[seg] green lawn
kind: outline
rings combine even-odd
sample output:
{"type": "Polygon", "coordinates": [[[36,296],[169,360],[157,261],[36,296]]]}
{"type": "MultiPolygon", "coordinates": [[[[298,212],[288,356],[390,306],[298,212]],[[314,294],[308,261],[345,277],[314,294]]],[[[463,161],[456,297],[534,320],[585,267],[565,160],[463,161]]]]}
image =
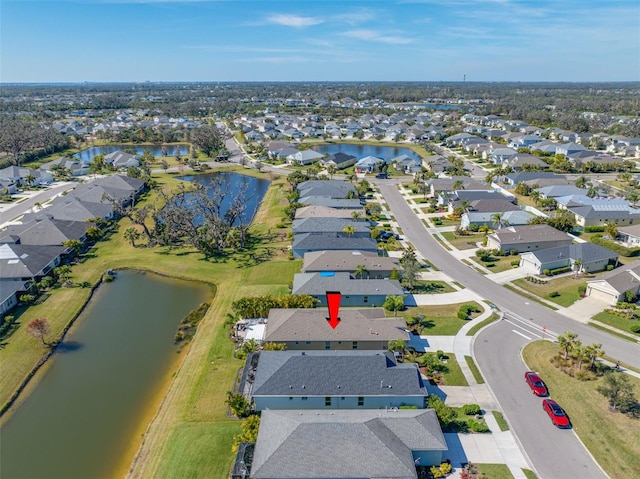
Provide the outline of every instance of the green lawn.
{"type": "Polygon", "coordinates": [[[537,476],[532,470],[526,469],[523,468],[522,470],[527,479],[538,479],[537,476]]]}
{"type": "MultiPolygon", "coordinates": [[[[561,372],[550,363],[550,359],[558,352],[558,346],[547,341],[535,341],[527,345],[523,351],[523,357],[529,369],[539,372],[544,379],[554,399],[558,401],[571,418],[573,429],[599,464],[610,477],[618,479],[635,479],[640,468],[640,419],[631,419],[625,415],[610,411],[605,397],[595,390],[603,380],[581,382],[561,372]]],[[[640,397],[640,379],[629,377],[636,390],[636,397],[640,397]]]]}
{"type": "MultiPolygon", "coordinates": [[[[462,320],[456,317],[458,311],[463,304],[473,304],[483,312],[483,306],[475,302],[469,302],[467,303],[462,303],[443,305],[435,305],[411,307],[404,311],[398,312],[398,316],[406,318],[414,318],[421,314],[424,317],[421,321],[423,328],[420,334],[425,335],[455,335],[461,327],[468,323],[468,320],[462,320]]],[[[475,317],[482,313],[475,313],[471,316],[475,317]]],[[[392,315],[388,311],[386,315],[392,315]]]]}
{"type": "Polygon", "coordinates": [[[475,335],[478,331],[487,325],[490,324],[495,321],[499,318],[499,314],[494,312],[491,316],[482,321],[471,328],[469,330],[466,335],[471,336],[475,335]]]}
{"type": "MultiPolygon", "coordinates": [[[[434,226],[439,227],[455,226],[460,225],[461,220],[453,220],[446,218],[443,216],[440,217],[441,224],[435,224],[434,222],[434,226]]],[[[431,220],[433,223],[436,218],[431,218],[431,220]]]]}
{"type": "Polygon", "coordinates": [[[477,247],[477,243],[482,241],[484,237],[484,233],[476,233],[467,235],[459,236],[452,232],[441,232],[442,236],[446,239],[456,248],[460,250],[476,248],[477,247]]]}
{"type": "Polygon", "coordinates": [[[494,411],[491,411],[501,431],[505,431],[509,430],[509,426],[502,413],[498,411],[492,410],[494,411]]]}
{"type": "Polygon", "coordinates": [[[454,353],[449,352],[445,352],[446,360],[446,364],[448,371],[443,373],[444,384],[448,386],[468,386],[468,383],[455,357],[454,353]]]}
{"type": "Polygon", "coordinates": [[[561,306],[566,307],[571,305],[580,298],[578,291],[579,286],[586,286],[586,281],[579,278],[575,280],[573,275],[547,280],[547,284],[538,284],[532,283],[523,278],[515,280],[512,283],[540,297],[553,302],[561,306]],[[557,292],[561,295],[554,297],[549,295],[553,292],[557,292]]]}
{"type": "Polygon", "coordinates": [[[510,284],[505,284],[504,287],[510,290],[515,292],[520,295],[538,303],[550,309],[554,310],[558,310],[559,308],[549,304],[541,299],[537,296],[533,294],[530,294],[519,289],[510,284]]]}
{"type": "Polygon", "coordinates": [[[481,463],[477,464],[479,471],[485,474],[488,479],[513,479],[513,475],[511,473],[509,469],[505,464],[500,464],[481,463]]]}
{"type": "Polygon", "coordinates": [[[478,384],[482,384],[485,382],[472,356],[465,356],[465,360],[472,373],[474,377],[474,378],[478,384]]]}
{"type": "Polygon", "coordinates": [[[603,311],[593,316],[592,319],[601,323],[603,323],[616,328],[630,333],[640,337],[640,333],[633,333],[630,328],[634,325],[640,324],[640,321],[636,320],[632,320],[626,319],[608,312],[603,311]]]}
{"type": "Polygon", "coordinates": [[[512,261],[519,260],[518,254],[513,256],[503,256],[505,257],[492,256],[493,260],[488,262],[483,262],[478,258],[474,256],[469,258],[478,264],[488,269],[493,273],[497,273],[508,270],[514,269],[514,266],[510,265],[512,261]]]}
{"type": "Polygon", "coordinates": [[[444,281],[435,281],[419,280],[416,285],[412,291],[412,293],[417,294],[433,294],[454,292],[456,290],[450,285],[444,281]]]}

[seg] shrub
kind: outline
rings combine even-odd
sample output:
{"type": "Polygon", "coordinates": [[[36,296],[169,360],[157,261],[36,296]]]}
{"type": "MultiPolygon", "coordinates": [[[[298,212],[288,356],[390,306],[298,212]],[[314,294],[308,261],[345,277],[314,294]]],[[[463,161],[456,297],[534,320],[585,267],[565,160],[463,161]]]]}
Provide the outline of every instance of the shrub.
{"type": "Polygon", "coordinates": [[[587,226],[584,228],[584,232],[589,233],[605,232],[604,231],[604,226],[587,226]]]}
{"type": "Polygon", "coordinates": [[[445,476],[451,473],[452,469],[452,467],[450,463],[444,462],[440,464],[440,470],[445,476]]]}
{"type": "Polygon", "coordinates": [[[511,249],[509,253],[511,254],[509,255],[515,256],[513,255],[517,255],[517,251],[515,249],[511,249]]]}
{"type": "Polygon", "coordinates": [[[582,297],[586,292],[586,285],[582,285],[578,287],[578,292],[582,297]]]}
{"type": "Polygon", "coordinates": [[[467,311],[462,308],[460,308],[457,314],[458,319],[466,320],[468,319],[468,315],[467,311]]]}
{"type": "Polygon", "coordinates": [[[510,262],[511,266],[515,267],[519,267],[520,261],[518,260],[514,260],[510,262]]]}
{"type": "Polygon", "coordinates": [[[640,256],[640,247],[627,248],[615,242],[606,240],[600,236],[594,236],[590,241],[600,246],[602,246],[619,254],[626,257],[640,256]]]}
{"type": "Polygon", "coordinates": [[[107,283],[114,281],[115,277],[114,275],[110,274],[106,274],[103,276],[103,280],[106,284],[107,283]]]}
{"type": "Polygon", "coordinates": [[[486,433],[490,432],[490,431],[489,427],[485,424],[481,422],[476,421],[472,419],[467,420],[467,422],[469,428],[472,432],[479,433],[486,433]]]}
{"type": "Polygon", "coordinates": [[[559,295],[561,294],[557,291],[553,291],[549,293],[549,297],[553,298],[561,296],[559,295]]]}
{"type": "Polygon", "coordinates": [[[638,324],[634,324],[630,327],[630,331],[634,333],[640,333],[640,323],[638,324]]]}
{"type": "Polygon", "coordinates": [[[550,274],[550,270],[548,269],[544,269],[543,272],[544,275],[549,276],[550,274]]]}
{"type": "Polygon", "coordinates": [[[606,271],[611,271],[613,269],[613,265],[609,264],[607,265],[606,266],[606,271]]]}
{"type": "Polygon", "coordinates": [[[440,360],[446,357],[443,351],[441,350],[437,350],[436,353],[436,357],[440,360]]]}
{"type": "Polygon", "coordinates": [[[466,404],[462,406],[462,411],[463,411],[465,415],[472,415],[474,416],[478,414],[481,414],[481,409],[479,405],[477,404],[466,404]]]}

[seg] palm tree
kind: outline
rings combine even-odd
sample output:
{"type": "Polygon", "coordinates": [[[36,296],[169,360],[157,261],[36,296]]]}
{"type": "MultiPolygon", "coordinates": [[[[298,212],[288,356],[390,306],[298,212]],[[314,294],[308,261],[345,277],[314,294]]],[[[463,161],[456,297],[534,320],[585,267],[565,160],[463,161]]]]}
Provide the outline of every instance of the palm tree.
{"type": "Polygon", "coordinates": [[[329,164],[326,169],[328,174],[329,174],[331,180],[333,177],[333,175],[337,173],[337,167],[333,164],[329,164]]]}
{"type": "Polygon", "coordinates": [[[360,211],[353,211],[351,214],[351,215],[355,222],[359,221],[360,217],[362,216],[360,211]]]}
{"type": "Polygon", "coordinates": [[[404,351],[406,347],[406,341],[402,339],[397,339],[389,341],[388,345],[388,349],[389,351],[400,352],[404,352],[404,351]]]}
{"type": "Polygon", "coordinates": [[[579,342],[577,339],[578,336],[577,333],[566,331],[563,335],[558,336],[558,342],[560,347],[563,351],[565,360],[569,358],[569,353],[574,349],[575,345],[579,342]]]}
{"type": "Polygon", "coordinates": [[[498,229],[501,229],[504,225],[505,227],[509,226],[509,222],[505,219],[503,218],[504,214],[505,213],[499,212],[495,212],[497,213],[492,214],[490,218],[492,221],[494,225],[498,224],[498,229]]]}
{"type": "Polygon", "coordinates": [[[590,369],[594,370],[597,358],[604,356],[604,352],[602,349],[602,344],[598,343],[594,343],[585,347],[585,352],[589,359],[589,365],[590,369]]]}
{"type": "Polygon", "coordinates": [[[365,265],[362,265],[360,264],[356,266],[355,270],[356,271],[354,272],[357,279],[359,277],[362,278],[365,272],[368,276],[368,270],[367,270],[365,265]]]}
{"type": "Polygon", "coordinates": [[[352,237],[354,233],[355,235],[356,230],[354,226],[352,225],[346,225],[342,230],[342,232],[346,234],[350,237],[352,237]]]}
{"type": "Polygon", "coordinates": [[[394,311],[394,317],[397,317],[397,311],[400,311],[404,309],[404,303],[405,295],[400,295],[396,296],[387,296],[383,304],[384,309],[394,311]]]}
{"type": "Polygon", "coordinates": [[[123,233],[123,238],[129,242],[130,242],[131,246],[135,247],[135,241],[140,238],[140,234],[137,229],[133,227],[128,227],[123,233]]]}
{"type": "Polygon", "coordinates": [[[464,189],[464,183],[462,180],[458,179],[459,180],[454,181],[451,187],[451,190],[454,191],[461,189],[464,189]]]}

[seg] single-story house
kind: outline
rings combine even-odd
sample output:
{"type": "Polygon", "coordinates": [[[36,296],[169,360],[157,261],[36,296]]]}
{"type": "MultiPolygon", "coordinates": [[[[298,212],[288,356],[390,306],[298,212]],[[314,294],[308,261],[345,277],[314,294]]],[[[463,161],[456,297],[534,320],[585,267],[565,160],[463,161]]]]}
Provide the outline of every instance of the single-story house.
{"type": "Polygon", "coordinates": [[[263,342],[285,343],[287,351],[296,350],[387,350],[389,342],[395,340],[409,340],[409,334],[406,330],[406,322],[400,318],[386,318],[384,310],[377,308],[356,309],[348,308],[342,308],[339,315],[340,321],[338,326],[334,329],[327,324],[327,312],[325,308],[291,309],[272,308],[269,313],[263,338],[263,342]]]}
{"type": "Polygon", "coordinates": [[[391,161],[397,171],[401,171],[407,174],[413,174],[420,171],[422,165],[421,161],[414,158],[412,158],[407,155],[401,155],[394,158],[391,161]]]}
{"type": "Polygon", "coordinates": [[[53,269],[61,264],[61,257],[65,250],[63,246],[44,245],[46,246],[23,245],[12,243],[0,244],[0,280],[25,281],[34,279],[39,280],[50,273],[53,269]]]}
{"type": "Polygon", "coordinates": [[[504,182],[511,186],[516,186],[518,183],[523,182],[542,179],[555,178],[560,178],[566,181],[566,177],[552,172],[544,171],[521,171],[523,172],[512,173],[504,176],[503,178],[504,182]]]}
{"type": "Polygon", "coordinates": [[[342,293],[342,306],[382,306],[387,296],[400,296],[405,294],[398,280],[372,279],[353,279],[349,273],[321,272],[323,273],[301,273],[294,275],[292,294],[306,294],[316,297],[319,301],[319,306],[327,306],[326,291],[338,291],[342,293]]]}
{"type": "Polygon", "coordinates": [[[422,164],[434,173],[438,175],[444,173],[455,166],[453,163],[445,158],[439,155],[434,155],[423,159],[422,164]]]}
{"type": "Polygon", "coordinates": [[[88,202],[80,199],[70,194],[65,196],[56,198],[52,205],[34,213],[28,213],[23,216],[23,222],[28,222],[35,218],[48,216],[57,219],[72,221],[85,221],[97,218],[108,220],[114,218],[114,210],[112,205],[105,203],[100,203],[88,202]]]}
{"type": "Polygon", "coordinates": [[[640,294],[640,265],[631,263],[612,271],[606,273],[598,279],[587,281],[587,286],[586,295],[596,297],[604,300],[613,305],[620,301],[625,301],[625,293],[629,291],[637,296],[640,294]]]}
{"type": "Polygon", "coordinates": [[[366,213],[364,209],[360,211],[356,210],[343,209],[327,207],[325,206],[310,205],[298,208],[296,211],[295,219],[312,218],[342,218],[346,219],[353,218],[353,212],[357,211],[359,215],[359,218],[366,218],[366,213]]]}
{"type": "Polygon", "coordinates": [[[437,178],[429,180],[426,183],[430,190],[430,194],[434,197],[439,193],[445,191],[453,192],[455,184],[457,190],[474,191],[486,191],[493,190],[493,188],[469,177],[463,176],[455,176],[448,178],[437,178]]]}
{"type": "Polygon", "coordinates": [[[0,280],[0,319],[4,317],[12,308],[18,305],[19,301],[19,294],[27,290],[26,282],[21,280],[0,280]]]}
{"type": "Polygon", "coordinates": [[[592,205],[596,207],[596,209],[605,209],[609,210],[621,208],[626,209],[630,204],[625,198],[613,198],[591,197],[584,194],[572,194],[572,195],[557,197],[555,199],[559,209],[565,209],[582,206],[588,206],[592,205]]]}
{"type": "Polygon", "coordinates": [[[293,255],[296,258],[303,258],[305,254],[312,251],[331,250],[359,250],[364,251],[377,252],[378,247],[377,242],[370,237],[351,237],[344,233],[303,233],[295,235],[292,243],[293,255]]]}
{"type": "Polygon", "coordinates": [[[309,165],[321,159],[324,155],[320,153],[313,150],[303,150],[296,153],[292,155],[288,155],[286,158],[290,164],[305,165],[309,165]]]}
{"type": "Polygon", "coordinates": [[[67,158],[58,158],[40,166],[40,169],[44,170],[48,172],[53,175],[57,168],[65,168],[70,172],[71,176],[75,177],[85,175],[89,172],[90,166],[88,163],[84,163],[80,161],[67,158]]]}
{"type": "Polygon", "coordinates": [[[386,162],[382,159],[377,157],[371,156],[367,156],[357,161],[355,165],[355,169],[357,173],[371,173],[375,171],[378,164],[386,162]]]}
{"type": "Polygon", "coordinates": [[[320,161],[321,165],[326,167],[331,166],[335,166],[339,171],[355,164],[358,159],[353,155],[346,154],[342,152],[336,152],[338,153],[332,154],[320,161]]]}
{"type": "Polygon", "coordinates": [[[353,184],[339,180],[309,180],[298,184],[297,189],[300,195],[300,198],[316,196],[322,196],[332,198],[337,198],[344,199],[351,195],[355,195],[357,198],[357,190],[353,184]]]}
{"type": "Polygon", "coordinates": [[[15,243],[25,245],[61,245],[65,242],[71,240],[78,240],[84,243],[86,239],[86,232],[93,224],[88,222],[60,220],[44,216],[25,223],[10,225],[0,233],[0,243],[15,243]]]}
{"type": "Polygon", "coordinates": [[[247,359],[240,390],[249,395],[258,411],[269,409],[376,409],[406,405],[414,406],[420,409],[426,408],[427,391],[415,363],[397,363],[392,351],[357,350],[350,349],[325,351],[262,351],[247,359]],[[247,370],[255,372],[252,380],[247,370]],[[256,367],[254,356],[258,356],[256,367]]]}
{"type": "Polygon", "coordinates": [[[574,215],[577,225],[582,227],[591,226],[603,226],[609,224],[613,224],[617,226],[626,226],[636,224],[640,222],[640,210],[635,208],[613,205],[609,207],[606,205],[599,205],[595,205],[581,206],[570,208],[569,209],[574,215]]]}
{"type": "Polygon", "coordinates": [[[500,211],[488,211],[484,212],[478,211],[468,211],[461,216],[461,228],[469,228],[472,224],[476,224],[479,226],[487,226],[493,229],[497,229],[500,225],[495,222],[494,215],[497,213],[502,213],[501,219],[504,225],[508,224],[512,226],[519,226],[526,225],[535,215],[524,210],[516,209],[517,210],[507,211],[503,213],[500,211]]]}
{"type": "Polygon", "coordinates": [[[131,167],[140,167],[140,162],[136,156],[130,154],[119,150],[112,153],[108,154],[104,156],[104,162],[111,165],[115,169],[125,169],[131,167]]]}
{"type": "Polygon", "coordinates": [[[565,267],[584,272],[595,272],[603,270],[609,264],[617,264],[619,255],[607,249],[593,243],[586,242],[522,253],[519,266],[536,274],[542,274],[544,270],[551,270],[565,267]],[[582,263],[578,266],[575,264],[579,259],[582,263]]]}
{"type": "Polygon", "coordinates": [[[584,194],[585,190],[576,186],[572,184],[565,184],[561,185],[556,185],[538,188],[537,190],[542,198],[555,198],[569,196],[569,195],[584,194]]]}
{"type": "Polygon", "coordinates": [[[370,225],[368,221],[355,221],[350,218],[325,218],[315,218],[293,219],[292,230],[294,234],[313,233],[344,233],[344,229],[350,227],[354,230],[350,237],[371,237],[370,225]]]}
{"type": "Polygon", "coordinates": [[[636,247],[640,246],[640,223],[632,225],[618,228],[619,235],[617,240],[625,244],[626,247],[636,247]]]}
{"type": "Polygon", "coordinates": [[[563,246],[571,244],[573,240],[569,235],[545,224],[533,225],[511,226],[500,229],[487,236],[487,248],[505,251],[515,251],[519,253],[563,246]]]}
{"type": "Polygon", "coordinates": [[[399,258],[380,256],[375,252],[354,250],[322,250],[320,251],[308,252],[304,254],[304,260],[302,268],[302,273],[327,272],[346,272],[355,275],[356,270],[362,265],[366,270],[361,274],[363,278],[383,279],[388,278],[394,270],[401,276],[403,269],[399,262],[399,258]]]}
{"type": "Polygon", "coordinates": [[[363,207],[363,203],[358,199],[353,199],[333,198],[326,196],[306,196],[299,199],[299,203],[306,205],[324,206],[329,208],[344,209],[352,211],[357,210],[361,211],[363,207]]]}
{"type": "Polygon", "coordinates": [[[430,410],[345,410],[333,411],[315,410],[263,411],[249,478],[272,479],[286,477],[305,479],[335,478],[340,479],[371,478],[395,478],[418,479],[416,465],[438,465],[444,460],[447,449],[447,444],[434,411],[430,410]]]}

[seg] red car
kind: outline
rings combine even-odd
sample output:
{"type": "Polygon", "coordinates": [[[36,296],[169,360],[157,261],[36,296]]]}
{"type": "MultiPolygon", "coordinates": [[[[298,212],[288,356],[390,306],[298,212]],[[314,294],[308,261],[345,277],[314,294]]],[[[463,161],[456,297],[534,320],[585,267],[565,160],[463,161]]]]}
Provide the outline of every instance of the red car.
{"type": "Polygon", "coordinates": [[[539,376],[535,372],[527,371],[524,375],[525,380],[535,395],[543,397],[548,395],[548,391],[544,383],[539,376]]]}
{"type": "Polygon", "coordinates": [[[563,409],[554,401],[550,399],[543,399],[543,408],[550,418],[553,424],[554,425],[560,428],[570,428],[571,424],[568,417],[563,409]]]}

